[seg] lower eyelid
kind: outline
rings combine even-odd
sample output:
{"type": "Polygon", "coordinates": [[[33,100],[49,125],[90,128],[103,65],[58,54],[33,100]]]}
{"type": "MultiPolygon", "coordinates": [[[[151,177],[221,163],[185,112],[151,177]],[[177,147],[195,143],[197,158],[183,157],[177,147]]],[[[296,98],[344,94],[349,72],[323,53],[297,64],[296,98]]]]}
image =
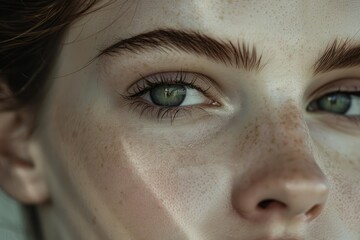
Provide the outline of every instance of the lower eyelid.
{"type": "Polygon", "coordinates": [[[147,116],[151,119],[155,119],[158,121],[166,119],[170,120],[172,122],[179,116],[183,116],[185,115],[189,117],[193,117],[192,116],[193,111],[200,110],[204,113],[208,114],[206,110],[201,107],[197,106],[172,107],[164,107],[153,105],[151,105],[141,100],[138,100],[129,104],[133,105],[131,107],[132,111],[137,111],[139,114],[140,118],[146,117],[147,116]]]}
{"type": "Polygon", "coordinates": [[[341,127],[341,125],[346,126],[346,124],[351,125],[352,127],[354,126],[358,128],[360,127],[360,116],[342,115],[334,115],[337,127],[341,127]]]}

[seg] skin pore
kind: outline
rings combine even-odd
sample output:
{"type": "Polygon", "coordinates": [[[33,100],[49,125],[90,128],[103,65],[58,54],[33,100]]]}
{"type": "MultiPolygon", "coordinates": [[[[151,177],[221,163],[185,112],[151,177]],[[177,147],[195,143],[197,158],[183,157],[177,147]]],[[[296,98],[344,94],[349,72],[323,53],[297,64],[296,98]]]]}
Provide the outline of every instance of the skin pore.
{"type": "Polygon", "coordinates": [[[319,60],[329,47],[347,43],[353,47],[360,43],[360,4],[356,1],[197,1],[181,0],[123,1],[119,0],[84,17],[72,25],[65,34],[58,58],[50,77],[49,90],[39,112],[37,126],[28,144],[28,155],[35,167],[40,182],[42,197],[33,201],[37,204],[45,239],[172,239],[277,240],[282,239],[331,240],[340,239],[355,240],[360,238],[360,148],[360,97],[352,94],[353,108],[348,116],[319,110],[319,101],[311,112],[307,106],[325,95],[339,91],[360,92],[360,65],[338,65],[315,71],[319,60]],[[172,44],[151,46],[143,41],[155,35],[146,35],[138,44],[124,41],[143,34],[158,33],[160,29],[164,31],[157,43],[171,42],[165,35],[172,31],[193,36],[207,36],[223,44],[230,44],[252,56],[256,47],[257,66],[251,68],[229,51],[227,61],[205,55],[206,47],[199,52],[182,48],[179,41],[172,44]],[[180,79],[188,85],[193,84],[198,88],[187,88],[191,98],[186,99],[188,104],[168,112],[148,102],[152,97],[138,91],[165,80],[175,81],[180,79]],[[107,51],[120,41],[120,46],[107,51]]]}

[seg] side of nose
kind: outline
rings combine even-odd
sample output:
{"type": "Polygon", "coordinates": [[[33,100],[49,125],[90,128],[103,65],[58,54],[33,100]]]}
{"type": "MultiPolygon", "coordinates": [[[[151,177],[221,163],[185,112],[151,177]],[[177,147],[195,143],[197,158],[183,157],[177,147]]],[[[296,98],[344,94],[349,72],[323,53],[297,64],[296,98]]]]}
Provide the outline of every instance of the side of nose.
{"type": "Polygon", "coordinates": [[[319,216],[325,205],[328,195],[329,189],[326,177],[316,163],[313,151],[311,148],[309,133],[301,117],[294,116],[297,120],[293,127],[283,126],[280,124],[273,124],[270,126],[261,125],[267,129],[259,133],[259,141],[265,143],[261,146],[257,146],[257,149],[249,152],[256,152],[255,156],[249,156],[249,161],[254,161],[254,164],[249,164],[246,170],[239,181],[234,186],[232,196],[232,203],[233,207],[241,217],[249,221],[258,222],[271,221],[275,219],[281,219],[287,221],[297,219],[304,222],[309,222],[319,216]],[[266,141],[270,138],[276,140],[270,141],[266,141]]]}

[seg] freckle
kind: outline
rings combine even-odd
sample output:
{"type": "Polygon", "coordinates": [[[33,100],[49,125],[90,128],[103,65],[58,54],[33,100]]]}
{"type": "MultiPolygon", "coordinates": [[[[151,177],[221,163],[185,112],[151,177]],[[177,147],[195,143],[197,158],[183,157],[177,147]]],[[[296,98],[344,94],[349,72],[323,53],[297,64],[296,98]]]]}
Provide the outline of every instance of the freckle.
{"type": "Polygon", "coordinates": [[[96,125],[99,131],[102,131],[103,129],[102,125],[98,124],[96,125]]]}
{"type": "Polygon", "coordinates": [[[77,137],[78,136],[78,132],[75,130],[73,130],[71,136],[73,139],[77,137]]]}

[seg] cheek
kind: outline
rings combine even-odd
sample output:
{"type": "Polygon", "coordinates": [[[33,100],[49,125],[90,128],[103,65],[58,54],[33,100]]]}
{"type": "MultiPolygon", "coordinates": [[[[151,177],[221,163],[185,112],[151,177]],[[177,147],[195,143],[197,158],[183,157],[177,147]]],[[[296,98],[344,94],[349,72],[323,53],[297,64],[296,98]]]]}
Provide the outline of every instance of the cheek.
{"type": "Polygon", "coordinates": [[[359,231],[360,221],[360,214],[359,216],[360,209],[360,205],[359,201],[360,197],[360,179],[359,172],[356,173],[352,171],[337,171],[332,174],[329,182],[332,187],[332,193],[329,197],[329,203],[334,209],[334,213],[336,213],[337,217],[341,219],[349,228],[357,232],[359,231]]]}
{"type": "Polygon", "coordinates": [[[99,170],[95,165],[88,169],[89,175],[98,174],[100,179],[89,178],[97,189],[105,197],[104,202],[108,202],[114,212],[129,224],[135,224],[141,219],[142,223],[152,225],[155,219],[167,224],[171,223],[175,226],[180,223],[190,225],[199,220],[212,204],[211,201],[215,201],[214,196],[225,196],[229,194],[220,194],[229,184],[229,174],[226,169],[214,164],[200,164],[195,160],[201,153],[194,151],[183,151],[179,148],[167,146],[165,142],[159,141],[155,144],[149,144],[149,139],[129,137],[124,132],[123,136],[115,138],[110,151],[105,148],[94,150],[94,154],[102,155],[99,159],[108,159],[99,170]],[[203,204],[207,203],[208,207],[203,204]]]}
{"type": "Polygon", "coordinates": [[[63,119],[57,129],[66,129],[61,132],[62,141],[66,148],[67,155],[63,158],[75,179],[74,188],[81,188],[82,198],[87,198],[86,202],[90,202],[89,211],[102,212],[102,217],[97,217],[98,222],[115,222],[134,234],[139,238],[149,236],[161,238],[177,233],[187,239],[189,228],[194,227],[207,218],[213,207],[230,202],[224,198],[230,195],[231,178],[229,169],[211,160],[212,154],[219,150],[212,146],[199,148],[198,144],[189,148],[189,144],[174,137],[153,138],[145,134],[137,133],[141,130],[129,127],[130,124],[122,124],[126,127],[110,121],[99,120],[99,116],[107,116],[100,113],[88,112],[78,119],[72,119],[70,123],[63,119]],[[89,118],[95,121],[84,121],[89,118]],[[81,186],[76,183],[85,182],[81,186]],[[139,228],[140,223],[143,227],[139,228]]]}
{"type": "Polygon", "coordinates": [[[181,150],[169,147],[165,149],[162,141],[155,145],[148,145],[149,140],[120,137],[115,142],[115,149],[112,156],[106,151],[97,150],[107,159],[112,158],[112,163],[107,163],[100,169],[95,166],[87,170],[90,175],[96,173],[100,174],[98,179],[89,178],[97,193],[102,196],[102,202],[107,204],[111,213],[118,218],[119,222],[124,225],[134,233],[146,236],[151,232],[151,236],[156,236],[160,239],[178,232],[179,235],[188,236],[190,228],[196,226],[206,218],[205,214],[210,212],[211,207],[226,202],[222,197],[230,194],[224,193],[231,184],[229,184],[229,173],[223,168],[210,164],[205,165],[189,164],[190,160],[195,160],[195,153],[188,152],[184,154],[181,150]],[[143,227],[141,233],[137,227],[140,223],[143,227]],[[164,226],[164,229],[157,226],[164,226]]]}
{"type": "Polygon", "coordinates": [[[353,152],[352,154],[346,153],[340,153],[336,151],[327,151],[323,149],[325,153],[325,157],[329,160],[323,162],[326,176],[327,175],[330,187],[330,192],[327,204],[328,209],[325,213],[330,214],[329,219],[334,220],[336,219],[343,223],[345,229],[350,229],[359,234],[360,218],[360,205],[359,201],[360,197],[360,158],[355,156],[359,156],[359,153],[353,152]]]}
{"type": "MultiPolygon", "coordinates": [[[[164,137],[154,134],[140,134],[141,126],[133,127],[126,112],[119,114],[100,99],[97,90],[86,91],[89,99],[73,91],[85,86],[74,86],[74,88],[66,88],[67,92],[58,93],[53,101],[57,107],[51,109],[46,117],[47,135],[43,143],[48,161],[54,201],[60,210],[66,208],[80,209],[77,215],[83,215],[89,223],[95,219],[100,229],[107,229],[109,233],[122,226],[137,239],[170,239],[176,233],[184,239],[189,239],[189,230],[208,217],[211,207],[230,202],[224,198],[230,195],[231,177],[228,169],[213,161],[215,152],[219,150],[215,145],[204,147],[201,140],[211,137],[206,133],[210,129],[204,129],[201,134],[192,133],[188,140],[176,134],[168,134],[164,137]],[[73,96],[65,99],[60,96],[73,96]]],[[[72,219],[71,213],[66,213],[68,218],[72,219]]]]}

